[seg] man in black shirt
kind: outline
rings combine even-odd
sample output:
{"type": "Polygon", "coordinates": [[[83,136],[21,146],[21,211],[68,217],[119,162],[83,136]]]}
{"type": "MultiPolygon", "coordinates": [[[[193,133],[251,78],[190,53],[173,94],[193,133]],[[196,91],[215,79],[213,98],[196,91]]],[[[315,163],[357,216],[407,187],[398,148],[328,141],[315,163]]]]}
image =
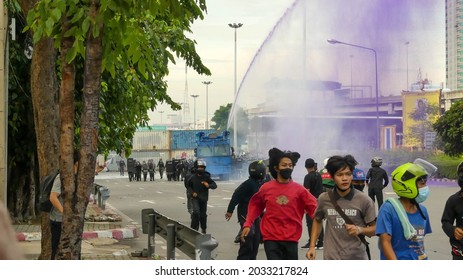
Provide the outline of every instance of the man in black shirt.
{"type": "MultiPolygon", "coordinates": [[[[305,188],[307,188],[314,197],[318,199],[319,195],[324,191],[321,175],[319,173],[315,168],[317,165],[312,158],[308,158],[305,162],[305,167],[308,173],[305,175],[303,184],[305,188]]],[[[309,248],[311,232],[313,220],[310,216],[306,214],[306,221],[308,230],[309,238],[309,242],[300,248],[309,248]]],[[[322,227],[317,243],[316,248],[320,250],[323,249],[324,232],[322,227]]]]}
{"type": "Polygon", "coordinates": [[[366,181],[368,188],[368,194],[371,199],[375,202],[375,196],[377,200],[378,211],[383,203],[383,189],[388,185],[389,181],[387,173],[384,169],[380,167],[382,164],[382,158],[378,157],[374,157],[371,161],[371,167],[368,171],[366,177],[366,181]]]}
{"type": "MultiPolygon", "coordinates": [[[[234,209],[238,204],[238,209],[237,213],[239,222],[241,227],[242,228],[246,219],[249,201],[254,194],[257,193],[264,180],[266,173],[266,166],[262,159],[251,163],[248,168],[249,178],[236,188],[229,203],[225,217],[228,222],[233,214],[234,209]]],[[[240,260],[255,260],[258,252],[259,244],[261,240],[261,236],[259,227],[260,225],[260,218],[257,218],[253,223],[251,231],[245,238],[244,242],[240,242],[240,247],[237,259],[240,260]]]]}
{"type": "Polygon", "coordinates": [[[452,260],[463,260],[463,162],[461,162],[457,169],[458,184],[461,189],[456,193],[450,196],[447,201],[445,205],[441,220],[443,230],[449,238],[449,240],[451,247],[452,260]]]}

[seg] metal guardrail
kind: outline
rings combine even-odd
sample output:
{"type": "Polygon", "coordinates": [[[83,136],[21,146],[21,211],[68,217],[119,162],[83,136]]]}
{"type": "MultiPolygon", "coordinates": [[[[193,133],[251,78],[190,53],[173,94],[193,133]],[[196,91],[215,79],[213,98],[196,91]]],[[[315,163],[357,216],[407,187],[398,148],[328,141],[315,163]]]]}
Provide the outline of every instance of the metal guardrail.
{"type": "Polygon", "coordinates": [[[142,209],[142,230],[144,234],[148,234],[148,255],[154,254],[154,234],[156,233],[167,241],[167,259],[175,259],[175,248],[177,248],[189,257],[189,258],[199,260],[210,260],[215,259],[216,255],[215,249],[218,247],[218,242],[209,234],[203,234],[179,222],[165,216],[157,212],[153,209],[142,209]]]}
{"type": "Polygon", "coordinates": [[[110,190],[106,187],[101,185],[95,184],[94,185],[94,203],[98,203],[98,207],[102,209],[103,210],[105,210],[105,205],[106,201],[110,196],[110,190]]]}

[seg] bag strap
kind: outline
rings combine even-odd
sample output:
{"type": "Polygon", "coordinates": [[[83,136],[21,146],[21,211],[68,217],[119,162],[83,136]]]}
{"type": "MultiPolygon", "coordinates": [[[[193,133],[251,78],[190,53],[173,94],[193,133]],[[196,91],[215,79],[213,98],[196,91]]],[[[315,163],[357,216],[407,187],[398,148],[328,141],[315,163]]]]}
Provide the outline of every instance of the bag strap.
{"type": "MultiPolygon", "coordinates": [[[[345,213],[337,203],[337,202],[334,197],[333,189],[332,189],[328,191],[328,193],[329,197],[333,205],[340,216],[344,219],[347,224],[351,224],[355,225],[352,221],[345,213]]],[[[369,247],[369,243],[367,240],[366,242],[365,235],[363,234],[356,235],[366,247],[366,249],[369,260],[371,260],[371,256],[369,247]]]]}

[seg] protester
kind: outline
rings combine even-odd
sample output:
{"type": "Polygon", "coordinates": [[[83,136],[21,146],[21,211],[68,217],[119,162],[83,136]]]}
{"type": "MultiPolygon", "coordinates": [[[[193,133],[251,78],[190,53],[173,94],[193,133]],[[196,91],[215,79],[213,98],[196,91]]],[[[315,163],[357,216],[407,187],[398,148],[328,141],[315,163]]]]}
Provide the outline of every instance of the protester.
{"type": "Polygon", "coordinates": [[[378,157],[374,157],[371,161],[371,167],[368,171],[366,177],[366,182],[368,186],[368,194],[374,203],[376,197],[378,211],[383,203],[383,189],[388,185],[389,181],[387,173],[384,169],[380,167],[382,164],[382,158],[378,157]]]}
{"type": "Polygon", "coordinates": [[[362,169],[356,168],[355,168],[353,172],[353,175],[352,186],[356,189],[362,192],[363,192],[365,185],[366,181],[366,177],[365,173],[362,169]]]}
{"type": "Polygon", "coordinates": [[[305,212],[312,217],[317,204],[315,197],[301,185],[295,182],[290,178],[294,167],[301,155],[297,152],[283,151],[276,148],[269,149],[269,167],[271,175],[275,179],[263,184],[260,189],[251,199],[249,203],[248,212],[241,236],[244,241],[250,232],[254,221],[265,211],[260,226],[262,236],[266,255],[268,260],[298,260],[298,242],[302,234],[302,222],[305,212]]]}
{"type": "Polygon", "coordinates": [[[426,185],[428,176],[432,174],[421,165],[416,163],[406,163],[398,167],[391,173],[393,190],[400,198],[389,198],[382,206],[378,214],[376,233],[380,239],[379,247],[380,251],[380,258],[383,260],[424,260],[428,258],[424,245],[424,236],[432,232],[429,216],[426,207],[420,203],[425,201],[429,194],[429,187],[426,185]]]}
{"type": "Polygon", "coordinates": [[[323,162],[323,167],[319,172],[322,178],[322,182],[324,189],[325,192],[334,188],[334,183],[333,179],[326,168],[326,164],[327,164],[329,158],[325,158],[323,162]]]}
{"type": "Polygon", "coordinates": [[[451,254],[453,260],[463,260],[463,160],[457,168],[457,175],[458,183],[460,190],[454,194],[449,197],[445,205],[442,216],[441,221],[443,230],[449,238],[449,240],[451,247],[451,254]]]}
{"type": "MultiPolygon", "coordinates": [[[[321,175],[317,172],[316,167],[316,163],[312,158],[308,158],[305,162],[305,166],[307,173],[304,178],[304,182],[303,184],[306,189],[308,189],[313,196],[318,199],[319,195],[324,192],[321,175]]],[[[309,239],[307,243],[300,248],[309,248],[310,242],[310,237],[313,221],[313,219],[306,213],[306,222],[308,230],[309,239]]],[[[323,244],[324,234],[323,227],[322,228],[318,240],[316,243],[316,248],[320,250],[323,249],[323,244]]]]}
{"type": "Polygon", "coordinates": [[[325,234],[324,239],[324,251],[323,258],[326,260],[366,260],[370,258],[369,253],[369,248],[365,236],[372,237],[375,233],[375,223],[376,215],[373,201],[365,194],[357,190],[352,187],[353,171],[357,163],[354,157],[350,155],[344,156],[331,156],[327,162],[326,169],[334,181],[334,188],[320,195],[318,201],[318,206],[315,212],[310,241],[310,246],[305,256],[310,260],[315,260],[316,255],[315,248],[315,243],[319,237],[322,227],[323,220],[326,220],[325,234]],[[339,204],[339,210],[336,209],[339,204]]]}
{"type": "MultiPolygon", "coordinates": [[[[230,201],[224,218],[229,221],[233,214],[234,209],[238,205],[237,217],[241,228],[242,228],[246,220],[248,209],[248,205],[251,198],[259,189],[266,175],[266,166],[262,160],[251,162],[248,168],[249,178],[238,186],[235,190],[230,201]]],[[[256,260],[258,252],[259,244],[261,239],[261,235],[259,227],[260,225],[260,217],[257,217],[253,224],[251,229],[244,242],[240,242],[240,247],[237,258],[239,260],[256,260]]]]}

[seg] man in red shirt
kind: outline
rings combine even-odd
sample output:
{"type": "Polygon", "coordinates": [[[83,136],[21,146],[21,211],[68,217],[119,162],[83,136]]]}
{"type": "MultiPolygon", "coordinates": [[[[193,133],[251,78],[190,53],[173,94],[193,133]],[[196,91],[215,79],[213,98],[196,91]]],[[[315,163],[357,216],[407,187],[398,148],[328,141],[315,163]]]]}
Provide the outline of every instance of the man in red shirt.
{"type": "Polygon", "coordinates": [[[294,167],[301,155],[297,152],[283,151],[273,147],[269,152],[269,167],[271,175],[274,179],[262,185],[260,189],[251,199],[249,203],[248,212],[241,236],[242,240],[247,236],[254,221],[265,210],[260,226],[261,232],[264,242],[264,248],[268,260],[298,260],[298,242],[302,234],[302,221],[306,213],[312,218],[317,205],[316,198],[305,188],[291,179],[291,175],[294,167]]]}

